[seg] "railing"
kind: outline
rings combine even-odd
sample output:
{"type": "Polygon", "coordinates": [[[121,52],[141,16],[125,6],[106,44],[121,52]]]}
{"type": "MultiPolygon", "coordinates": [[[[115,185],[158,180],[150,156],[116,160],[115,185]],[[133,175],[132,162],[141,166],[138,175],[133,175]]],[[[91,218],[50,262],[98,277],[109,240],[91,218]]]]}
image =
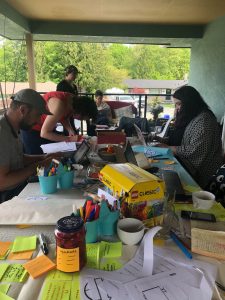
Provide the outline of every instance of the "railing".
{"type": "MultiPolygon", "coordinates": [[[[130,96],[134,99],[132,100],[131,98],[131,102],[132,104],[134,100],[135,102],[135,98],[138,98],[137,102],[138,116],[142,116],[146,118],[148,105],[148,100],[150,100],[150,102],[153,97],[160,97],[162,101],[162,105],[166,103],[172,103],[172,98],[172,94],[159,94],[155,93],[143,94],[132,94],[134,93],[119,94],[111,93],[113,94],[105,93],[104,96],[107,100],[124,101],[126,101],[124,100],[122,100],[118,97],[126,96],[130,96]],[[168,98],[169,96],[171,99],[165,99],[163,98],[168,98]],[[112,99],[109,98],[112,97],[112,99]]],[[[93,100],[94,98],[94,94],[92,93],[79,93],[79,95],[84,95],[92,97],[93,100]]],[[[129,100],[126,100],[127,103],[129,100]]]]}
{"type": "MultiPolygon", "coordinates": [[[[153,97],[160,97],[162,101],[162,106],[164,102],[165,103],[171,103],[173,102],[169,99],[164,99],[167,98],[172,97],[172,94],[159,94],[155,93],[143,94],[138,94],[128,93],[124,94],[120,93],[117,94],[113,93],[107,93],[103,95],[106,100],[120,101],[124,101],[129,102],[133,104],[137,107],[138,112],[138,116],[146,117],[148,110],[148,99],[150,103],[153,97]],[[125,97],[128,96],[132,97],[131,101],[127,100],[122,100],[121,97],[125,97]]],[[[94,93],[79,93],[79,95],[83,95],[90,96],[93,100],[94,98],[94,93]]],[[[4,114],[4,109],[0,109],[0,115],[4,114]]],[[[38,92],[41,94],[45,94],[47,92],[38,92]]]]}

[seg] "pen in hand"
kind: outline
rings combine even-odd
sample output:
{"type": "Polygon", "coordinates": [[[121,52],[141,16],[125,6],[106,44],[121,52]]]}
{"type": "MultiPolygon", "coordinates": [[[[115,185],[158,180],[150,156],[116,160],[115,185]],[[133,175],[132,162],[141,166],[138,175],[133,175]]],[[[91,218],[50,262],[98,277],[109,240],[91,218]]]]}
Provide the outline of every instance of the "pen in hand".
{"type": "Polygon", "coordinates": [[[40,234],[39,235],[39,240],[41,248],[42,251],[44,255],[47,255],[49,251],[48,252],[47,242],[45,237],[42,233],[40,234]]]}

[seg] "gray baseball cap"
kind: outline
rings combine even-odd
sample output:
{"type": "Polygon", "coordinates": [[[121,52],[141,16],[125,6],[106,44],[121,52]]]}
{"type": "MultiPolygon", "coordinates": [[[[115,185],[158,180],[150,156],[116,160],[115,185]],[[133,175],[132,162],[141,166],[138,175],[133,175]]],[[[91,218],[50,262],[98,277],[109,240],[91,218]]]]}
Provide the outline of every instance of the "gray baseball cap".
{"type": "Polygon", "coordinates": [[[18,101],[29,105],[38,110],[40,114],[52,115],[46,107],[46,104],[43,98],[39,93],[32,89],[28,89],[23,89],[16,93],[13,98],[14,101],[18,101]]]}

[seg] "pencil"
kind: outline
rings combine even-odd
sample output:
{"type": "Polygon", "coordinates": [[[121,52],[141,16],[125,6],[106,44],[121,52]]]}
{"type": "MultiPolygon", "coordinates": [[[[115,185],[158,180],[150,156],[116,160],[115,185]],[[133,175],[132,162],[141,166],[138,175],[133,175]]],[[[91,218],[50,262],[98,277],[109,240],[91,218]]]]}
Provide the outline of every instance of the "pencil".
{"type": "Polygon", "coordinates": [[[180,249],[185,255],[187,258],[192,259],[192,255],[190,251],[189,253],[189,251],[180,240],[178,240],[177,236],[172,232],[170,232],[170,236],[174,242],[180,249]]]}

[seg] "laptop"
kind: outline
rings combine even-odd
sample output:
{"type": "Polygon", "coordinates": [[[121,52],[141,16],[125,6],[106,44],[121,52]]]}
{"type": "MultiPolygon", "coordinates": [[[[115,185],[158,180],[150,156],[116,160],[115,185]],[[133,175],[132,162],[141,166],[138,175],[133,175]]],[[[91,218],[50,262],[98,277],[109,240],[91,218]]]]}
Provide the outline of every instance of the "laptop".
{"type": "Polygon", "coordinates": [[[78,164],[82,162],[82,161],[85,157],[86,156],[90,149],[90,145],[86,140],[82,140],[84,141],[82,142],[77,150],[74,155],[73,158],[76,164],[78,164]]]}
{"type": "Polygon", "coordinates": [[[127,141],[125,150],[125,152],[123,148],[119,147],[114,147],[114,150],[116,154],[116,159],[118,163],[127,163],[125,162],[131,163],[143,169],[149,169],[150,166],[148,160],[144,154],[145,153],[139,153],[135,154],[133,150],[129,141],[127,141]]]}
{"type": "Polygon", "coordinates": [[[137,134],[138,138],[143,146],[147,146],[145,139],[142,132],[141,131],[139,127],[135,124],[133,124],[137,134]]]}
{"type": "Polygon", "coordinates": [[[162,168],[161,173],[162,171],[162,177],[165,182],[166,188],[167,193],[171,196],[173,196],[175,193],[175,202],[178,203],[192,203],[192,196],[190,195],[185,194],[180,178],[177,172],[173,170],[163,170],[162,168]]]}

